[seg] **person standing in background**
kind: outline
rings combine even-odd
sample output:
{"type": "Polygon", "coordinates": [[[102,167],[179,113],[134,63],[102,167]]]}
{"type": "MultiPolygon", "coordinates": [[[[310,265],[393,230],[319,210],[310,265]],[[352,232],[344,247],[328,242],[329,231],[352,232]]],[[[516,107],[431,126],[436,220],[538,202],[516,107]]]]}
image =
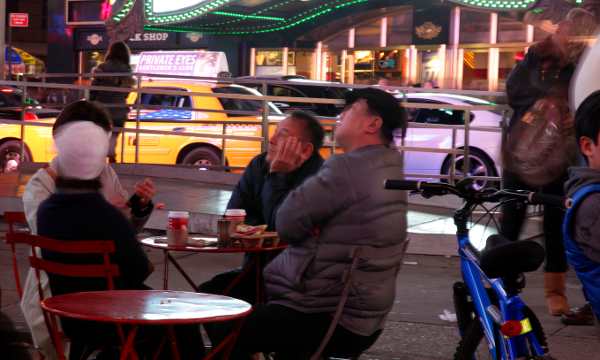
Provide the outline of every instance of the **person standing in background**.
{"type": "MultiPolygon", "coordinates": [[[[565,20],[560,22],[555,33],[543,41],[531,47],[523,60],[514,67],[509,76],[506,83],[509,106],[515,110],[509,125],[509,138],[503,155],[506,161],[511,159],[510,150],[518,139],[519,132],[517,127],[526,113],[540,100],[547,99],[560,111],[561,125],[565,136],[571,134],[573,129],[573,120],[568,108],[568,90],[572,75],[586,45],[585,41],[580,41],[575,37],[590,36],[598,25],[598,19],[588,11],[578,8],[570,11],[565,20]]],[[[562,232],[564,212],[561,208],[545,207],[543,221],[546,249],[546,261],[544,281],[545,295],[550,315],[558,316],[570,313],[570,309],[566,295],[566,273],[568,268],[562,232]]],[[[564,196],[564,184],[568,177],[566,166],[562,172],[556,176],[554,180],[541,187],[528,184],[516,173],[517,169],[505,169],[503,175],[505,188],[538,191],[547,194],[564,196]]],[[[520,206],[514,202],[503,204],[503,217],[499,233],[512,241],[518,240],[527,206],[520,206]]]]}
{"type": "MultiPolygon", "coordinates": [[[[93,73],[98,74],[92,81],[92,86],[116,87],[132,88],[135,84],[134,77],[128,76],[104,76],[99,74],[121,73],[131,73],[132,69],[130,65],[130,48],[123,42],[115,42],[110,46],[104,62],[94,69],[93,73]]],[[[125,104],[129,92],[104,91],[90,90],[90,100],[105,104],[125,104]]],[[[129,111],[129,107],[124,106],[122,107],[107,107],[112,119],[114,127],[124,127],[129,111]]],[[[110,139],[108,157],[111,163],[116,162],[115,155],[115,149],[120,132],[113,132],[110,139]]]]}

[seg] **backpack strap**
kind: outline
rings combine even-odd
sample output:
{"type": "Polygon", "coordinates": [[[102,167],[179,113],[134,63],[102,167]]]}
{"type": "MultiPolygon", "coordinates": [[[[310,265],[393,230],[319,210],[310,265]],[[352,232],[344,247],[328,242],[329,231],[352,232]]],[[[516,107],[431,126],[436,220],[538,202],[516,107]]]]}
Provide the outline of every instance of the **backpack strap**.
{"type": "Polygon", "coordinates": [[[565,249],[568,261],[572,264],[575,271],[584,288],[587,297],[594,312],[600,317],[600,285],[597,280],[600,276],[600,265],[588,258],[576,243],[573,237],[573,231],[576,213],[579,206],[586,197],[594,193],[600,193],[600,184],[593,184],[582,188],[572,197],[573,205],[566,213],[563,225],[563,236],[565,249]]]}
{"type": "Polygon", "coordinates": [[[49,164],[47,164],[42,167],[49,173],[49,174],[56,183],[57,176],[56,175],[50,167],[49,164]]]}

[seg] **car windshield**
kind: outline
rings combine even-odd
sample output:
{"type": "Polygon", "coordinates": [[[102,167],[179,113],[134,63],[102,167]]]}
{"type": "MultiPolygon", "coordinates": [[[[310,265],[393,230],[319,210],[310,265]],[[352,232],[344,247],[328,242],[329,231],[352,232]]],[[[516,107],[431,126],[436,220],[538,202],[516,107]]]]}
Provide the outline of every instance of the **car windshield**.
{"type": "MultiPolygon", "coordinates": [[[[22,99],[22,91],[18,89],[13,89],[5,88],[1,90],[0,103],[0,107],[20,107],[22,99]]],[[[29,95],[26,96],[25,103],[27,105],[40,105],[34,98],[29,95]]]]}
{"type": "MultiPolygon", "coordinates": [[[[254,112],[262,111],[262,102],[259,100],[242,99],[224,98],[218,98],[224,110],[249,111],[256,111],[254,112]]],[[[217,87],[212,89],[213,93],[224,94],[249,95],[261,95],[258,91],[237,85],[231,85],[233,86],[217,87]]],[[[282,112],[270,102],[269,103],[271,112],[278,114],[282,114],[282,112]]],[[[236,116],[244,116],[246,115],[234,114],[227,114],[231,117],[236,116]]]]}

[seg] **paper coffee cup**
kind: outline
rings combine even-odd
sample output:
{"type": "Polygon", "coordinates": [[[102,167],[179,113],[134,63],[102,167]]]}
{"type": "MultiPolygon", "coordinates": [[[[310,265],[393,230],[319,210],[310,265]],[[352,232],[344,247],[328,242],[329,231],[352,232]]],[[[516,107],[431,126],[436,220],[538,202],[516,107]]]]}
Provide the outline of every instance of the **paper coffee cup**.
{"type": "Polygon", "coordinates": [[[245,220],[246,213],[244,209],[228,209],[227,211],[226,209],[225,217],[231,220],[231,234],[234,234],[238,224],[242,221],[246,221],[245,220]]]}
{"type": "Polygon", "coordinates": [[[190,215],[189,212],[170,211],[168,215],[169,223],[167,231],[167,244],[170,246],[175,246],[182,247],[187,246],[187,242],[189,234],[189,219],[190,215]]]}

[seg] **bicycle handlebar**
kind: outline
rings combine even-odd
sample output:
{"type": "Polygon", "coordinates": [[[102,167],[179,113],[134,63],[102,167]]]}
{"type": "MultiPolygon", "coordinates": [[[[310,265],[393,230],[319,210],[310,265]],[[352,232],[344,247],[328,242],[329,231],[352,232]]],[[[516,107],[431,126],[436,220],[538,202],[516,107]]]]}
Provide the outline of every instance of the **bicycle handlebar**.
{"type": "Polygon", "coordinates": [[[478,191],[464,187],[459,187],[444,183],[434,182],[385,179],[383,185],[384,189],[403,190],[418,191],[426,197],[451,194],[456,195],[464,199],[477,199],[476,203],[493,202],[497,202],[504,198],[526,201],[532,204],[538,204],[568,209],[572,207],[572,199],[565,197],[538,193],[529,191],[519,190],[504,190],[486,189],[478,191]]]}

